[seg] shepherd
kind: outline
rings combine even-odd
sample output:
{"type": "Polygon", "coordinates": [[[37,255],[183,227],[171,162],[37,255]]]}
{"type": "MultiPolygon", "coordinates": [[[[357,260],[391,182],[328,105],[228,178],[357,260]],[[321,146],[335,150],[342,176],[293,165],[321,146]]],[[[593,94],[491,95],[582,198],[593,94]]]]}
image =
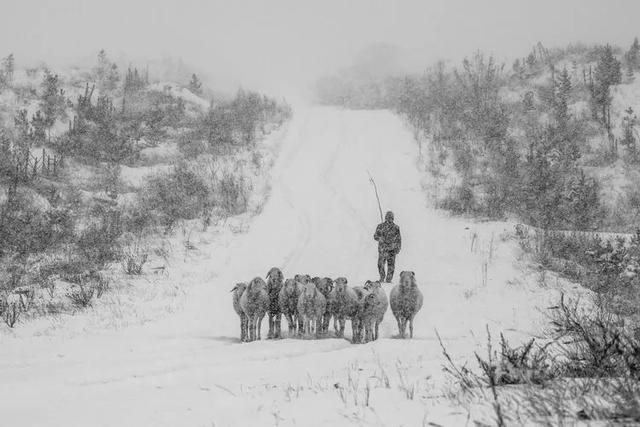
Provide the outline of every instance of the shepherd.
{"type": "Polygon", "coordinates": [[[388,211],[385,216],[385,221],[379,224],[376,229],[374,234],[374,238],[378,243],[378,269],[381,282],[391,283],[394,274],[395,264],[395,258],[401,249],[401,236],[399,226],[394,223],[394,212],[388,211]]]}

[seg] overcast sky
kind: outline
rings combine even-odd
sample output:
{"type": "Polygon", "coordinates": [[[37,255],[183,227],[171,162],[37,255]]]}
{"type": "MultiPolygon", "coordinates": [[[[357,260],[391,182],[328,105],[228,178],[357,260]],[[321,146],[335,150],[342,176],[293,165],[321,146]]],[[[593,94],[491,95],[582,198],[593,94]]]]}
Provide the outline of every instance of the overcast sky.
{"type": "Polygon", "coordinates": [[[427,63],[440,58],[457,60],[479,49],[505,59],[523,55],[538,41],[549,47],[580,41],[628,45],[640,30],[640,0],[321,0],[315,1],[293,0],[98,0],[4,0],[0,17],[0,55],[14,53],[18,62],[22,59],[41,59],[53,65],[93,56],[102,47],[115,57],[125,55],[130,58],[156,58],[168,55],[180,58],[208,75],[211,85],[221,88],[239,85],[283,92],[303,86],[315,76],[344,65],[360,50],[370,44],[381,43],[396,45],[427,63]]]}

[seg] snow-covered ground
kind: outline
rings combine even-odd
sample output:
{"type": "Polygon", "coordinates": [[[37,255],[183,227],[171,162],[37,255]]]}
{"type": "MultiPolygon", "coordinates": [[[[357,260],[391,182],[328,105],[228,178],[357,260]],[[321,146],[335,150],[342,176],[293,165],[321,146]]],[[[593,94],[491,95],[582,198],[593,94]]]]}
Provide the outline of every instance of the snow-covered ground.
{"type": "Polygon", "coordinates": [[[0,332],[0,413],[3,424],[14,426],[205,426],[426,425],[430,422],[446,425],[466,424],[467,412],[443,398],[442,354],[434,333],[437,329],[452,354],[467,358],[486,344],[486,324],[496,336],[500,330],[515,342],[537,335],[545,325],[544,309],[554,302],[563,284],[532,270],[520,259],[511,223],[478,223],[452,218],[429,207],[422,189],[423,173],[416,168],[417,146],[399,118],[386,111],[348,111],[325,107],[298,108],[281,143],[281,152],[274,167],[271,195],[261,214],[252,219],[245,233],[236,234],[213,229],[192,238],[198,250],[187,257],[177,250],[168,266],[168,276],[159,286],[171,285],[186,292],[181,308],[154,321],[117,330],[89,330],[71,337],[59,328],[37,336],[0,332]],[[384,209],[392,209],[403,234],[403,249],[397,260],[397,271],[414,270],[426,301],[416,320],[414,340],[393,339],[397,329],[390,311],[386,315],[378,342],[355,346],[342,339],[263,341],[239,344],[239,322],[231,304],[230,290],[236,282],[265,275],[271,266],[280,266],[288,278],[296,273],[347,277],[352,286],[377,277],[376,262],[377,250],[372,237],[379,215],[367,170],[376,178],[384,209]]]}

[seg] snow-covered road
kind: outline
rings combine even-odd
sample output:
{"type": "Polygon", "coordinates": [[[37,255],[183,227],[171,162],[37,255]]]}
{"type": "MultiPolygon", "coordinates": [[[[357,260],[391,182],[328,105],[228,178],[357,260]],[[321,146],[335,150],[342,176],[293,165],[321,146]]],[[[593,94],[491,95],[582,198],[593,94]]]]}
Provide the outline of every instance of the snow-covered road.
{"type": "MultiPolygon", "coordinates": [[[[536,275],[518,267],[516,244],[509,236],[513,226],[505,223],[477,223],[451,218],[428,207],[421,185],[423,175],[416,166],[417,146],[399,118],[387,111],[346,111],[322,106],[298,110],[282,141],[280,155],[273,172],[273,190],[262,213],[253,219],[247,232],[221,242],[206,234],[201,240],[199,255],[175,267],[174,279],[191,284],[184,309],[152,323],[116,331],[98,331],[71,338],[56,335],[5,340],[0,343],[0,423],[9,426],[73,426],[292,425],[357,424],[335,389],[349,372],[385,366],[394,372],[397,359],[411,367],[414,380],[440,377],[441,352],[434,335],[436,327],[453,352],[468,354],[485,341],[484,328],[488,324],[493,331],[505,330],[520,338],[537,333],[543,320],[540,311],[558,291],[536,284],[536,275]],[[229,291],[235,283],[264,275],[271,266],[280,266],[288,278],[297,273],[348,278],[352,286],[377,277],[376,263],[377,249],[372,237],[379,215],[367,170],[376,178],[384,209],[393,210],[403,236],[403,249],[397,260],[397,271],[414,270],[426,302],[417,319],[415,340],[394,340],[395,321],[388,311],[379,342],[354,346],[342,339],[261,341],[248,344],[238,343],[239,323],[232,307],[229,291]]],[[[390,425],[404,403],[380,393],[371,395],[379,422],[390,425]]],[[[405,411],[405,425],[421,424],[426,410],[418,403],[405,411]]],[[[371,415],[357,414],[365,424],[371,415]]]]}

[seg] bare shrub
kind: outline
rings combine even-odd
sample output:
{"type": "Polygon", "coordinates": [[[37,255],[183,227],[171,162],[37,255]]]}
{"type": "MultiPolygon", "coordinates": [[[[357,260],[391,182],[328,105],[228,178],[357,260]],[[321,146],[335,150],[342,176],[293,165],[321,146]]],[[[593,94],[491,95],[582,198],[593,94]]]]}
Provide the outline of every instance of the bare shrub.
{"type": "Polygon", "coordinates": [[[11,303],[3,302],[4,310],[1,310],[0,311],[4,311],[4,318],[5,322],[10,328],[14,327],[20,315],[21,311],[20,305],[18,303],[14,302],[11,303]]]}
{"type": "Polygon", "coordinates": [[[246,211],[248,206],[248,192],[243,176],[236,176],[230,173],[225,173],[216,185],[216,193],[218,197],[218,203],[220,207],[226,215],[235,215],[246,211]]]}
{"type": "Polygon", "coordinates": [[[81,283],[77,284],[67,293],[67,297],[71,300],[74,305],[79,308],[84,308],[88,307],[92,304],[92,300],[95,292],[95,286],[92,282],[86,283],[85,281],[81,281],[81,283]]]}
{"type": "Polygon", "coordinates": [[[143,267],[148,259],[148,253],[141,248],[137,242],[135,244],[122,250],[121,261],[122,268],[125,273],[129,275],[142,275],[143,267]]]}
{"type": "Polygon", "coordinates": [[[141,200],[142,209],[158,212],[162,224],[168,231],[180,219],[194,219],[200,216],[208,202],[210,195],[210,191],[203,179],[182,163],[177,165],[172,172],[154,177],[147,184],[141,200]]]}
{"type": "Polygon", "coordinates": [[[605,377],[630,374],[629,369],[637,376],[640,363],[640,342],[625,331],[622,319],[615,315],[598,308],[589,313],[579,308],[579,301],[566,301],[562,294],[559,304],[552,308],[551,321],[553,333],[558,340],[563,354],[567,359],[566,367],[567,375],[578,377],[605,377]]]}
{"type": "Polygon", "coordinates": [[[110,284],[109,278],[107,277],[103,274],[98,273],[95,278],[95,282],[94,287],[95,285],[96,298],[101,298],[101,297],[104,293],[105,292],[109,290],[110,284]]]}

